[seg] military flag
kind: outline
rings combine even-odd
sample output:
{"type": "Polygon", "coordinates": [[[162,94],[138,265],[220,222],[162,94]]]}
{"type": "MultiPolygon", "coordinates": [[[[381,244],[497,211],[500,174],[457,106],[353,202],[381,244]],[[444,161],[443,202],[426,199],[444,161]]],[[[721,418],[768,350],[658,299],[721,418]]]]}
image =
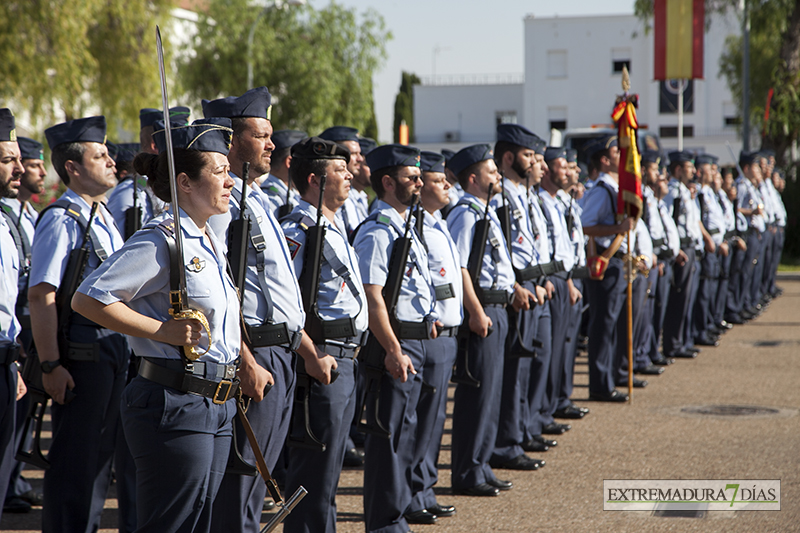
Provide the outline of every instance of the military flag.
{"type": "Polygon", "coordinates": [[[638,146],[637,137],[638,125],[636,111],[638,96],[626,94],[618,98],[612,114],[612,118],[617,126],[618,130],[618,146],[620,151],[619,166],[619,186],[617,212],[617,219],[621,220],[624,216],[639,218],[641,216],[643,201],[641,181],[642,181],[640,165],[641,155],[638,146]]]}

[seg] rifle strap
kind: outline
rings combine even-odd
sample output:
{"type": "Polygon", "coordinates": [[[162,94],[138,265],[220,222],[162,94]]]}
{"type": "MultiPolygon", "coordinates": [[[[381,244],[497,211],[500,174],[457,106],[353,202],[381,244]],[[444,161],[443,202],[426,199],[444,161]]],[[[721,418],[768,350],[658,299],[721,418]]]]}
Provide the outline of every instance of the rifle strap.
{"type": "Polygon", "coordinates": [[[272,478],[252,428],[246,416],[244,405],[244,401],[240,393],[236,400],[237,412],[241,423],[245,431],[246,435],[255,457],[257,470],[263,479],[274,502],[278,504],[284,502],[276,481],[272,478]]]}
{"type": "MultiPolygon", "coordinates": [[[[265,264],[266,241],[260,227],[259,221],[253,212],[249,202],[245,207],[245,216],[251,221],[250,230],[250,241],[256,253],[256,265],[257,277],[261,291],[266,301],[267,308],[263,325],[272,322],[274,307],[266,277],[265,264]]],[[[241,199],[242,191],[234,188],[241,199]]]]}
{"type": "MultiPolygon", "coordinates": [[[[72,202],[66,198],[61,198],[48,206],[40,215],[37,221],[37,225],[46,211],[53,208],[60,208],[65,210],[67,214],[77,221],[82,230],[86,228],[88,224],[86,217],[82,214],[80,205],[72,202]]],[[[95,230],[95,224],[90,227],[89,236],[94,253],[101,261],[105,261],[109,255],[103,247],[99,239],[95,230]]],[[[113,218],[109,216],[105,218],[105,224],[112,224],[117,225],[113,222],[113,218]]]]}
{"type": "Polygon", "coordinates": [[[17,225],[19,218],[14,216],[9,206],[2,204],[0,211],[7,221],[10,233],[13,239],[18,252],[19,260],[19,277],[26,275],[29,269],[30,261],[30,245],[27,238],[24,233],[20,231],[17,225]]]}

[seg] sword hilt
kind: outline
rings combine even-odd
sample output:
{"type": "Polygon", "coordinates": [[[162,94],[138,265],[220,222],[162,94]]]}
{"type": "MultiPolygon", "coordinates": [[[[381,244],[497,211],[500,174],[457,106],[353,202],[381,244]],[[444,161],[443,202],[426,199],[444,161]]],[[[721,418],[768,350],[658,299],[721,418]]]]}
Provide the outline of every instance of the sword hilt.
{"type": "Polygon", "coordinates": [[[184,309],[176,312],[172,307],[169,310],[170,315],[176,320],[183,320],[194,319],[199,321],[205,330],[208,337],[208,347],[202,352],[198,352],[194,346],[185,345],[183,348],[185,356],[190,360],[194,361],[198,359],[209,351],[212,341],[209,322],[204,314],[199,311],[191,309],[184,309]]]}

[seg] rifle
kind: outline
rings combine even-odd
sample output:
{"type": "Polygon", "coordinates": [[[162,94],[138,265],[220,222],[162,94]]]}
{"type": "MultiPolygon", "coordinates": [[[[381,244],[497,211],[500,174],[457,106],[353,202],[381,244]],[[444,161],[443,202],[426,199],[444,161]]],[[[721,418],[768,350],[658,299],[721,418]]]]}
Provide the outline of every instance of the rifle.
{"type": "MultiPolygon", "coordinates": [[[[500,222],[500,226],[506,240],[507,248],[511,254],[511,228],[510,219],[511,221],[510,212],[510,208],[508,207],[504,181],[504,178],[501,178],[502,190],[501,194],[502,198],[502,205],[495,210],[497,216],[500,222]]],[[[489,201],[487,198],[487,206],[489,201]]]]}
{"type": "MultiPolygon", "coordinates": [[[[28,388],[30,396],[30,404],[23,427],[23,435],[29,435],[32,424],[34,428],[34,435],[30,446],[26,446],[26,438],[22,439],[16,453],[16,460],[46,469],[51,465],[41,450],[41,435],[44,417],[49,397],[43,386],[41,367],[34,346],[23,367],[22,376],[28,388]]],[[[63,357],[67,354],[70,347],[68,336],[71,313],[71,300],[80,284],[90,253],[89,244],[91,227],[99,205],[97,202],[93,202],[90,215],[82,237],[81,245],[71,251],[62,281],[56,293],[56,305],[58,317],[57,330],[57,339],[59,354],[63,357]]],[[[67,387],[63,404],[69,404],[77,395],[67,387]]],[[[94,345],[88,344],[80,347],[90,348],[94,345]]]]}
{"type": "MultiPolygon", "coordinates": [[[[467,270],[471,278],[476,294],[480,300],[482,291],[479,284],[479,278],[481,270],[490,228],[489,209],[489,200],[494,185],[490,185],[484,214],[483,218],[475,224],[472,245],[469,256],[467,270]]],[[[457,355],[451,380],[455,383],[476,387],[480,387],[480,381],[473,376],[469,369],[469,341],[472,333],[469,327],[469,319],[465,312],[464,322],[459,329],[457,337],[458,344],[457,355]]],[[[489,335],[494,330],[490,326],[489,335]]]]}
{"type": "MultiPolygon", "coordinates": [[[[318,297],[323,245],[327,228],[322,223],[322,207],[327,176],[323,174],[320,178],[320,189],[316,225],[305,230],[306,240],[303,268],[299,280],[303,305],[306,313],[306,322],[304,330],[316,344],[322,344],[326,341],[322,322],[318,315],[317,297],[318,297]]],[[[327,446],[315,436],[310,426],[310,410],[309,405],[310,391],[313,378],[306,371],[303,357],[296,357],[296,381],[292,414],[287,442],[289,446],[325,452],[327,446]]],[[[331,373],[331,384],[339,376],[338,372],[334,370],[331,373]]]]}
{"type": "Polygon", "coordinates": [[[284,204],[278,208],[277,217],[279,220],[284,217],[290,214],[293,208],[290,202],[291,182],[287,182],[286,200],[284,204]]]}
{"type": "Polygon", "coordinates": [[[142,207],[138,205],[138,177],[135,173],[132,177],[133,183],[133,206],[127,209],[125,213],[125,240],[127,240],[137,231],[141,228],[142,207]]]}
{"type": "MultiPolygon", "coordinates": [[[[380,421],[379,415],[381,383],[385,370],[385,351],[374,335],[370,335],[364,348],[359,355],[359,362],[364,366],[366,379],[364,390],[364,399],[357,405],[356,416],[358,430],[364,433],[390,438],[391,434],[380,421]],[[366,422],[362,422],[362,412],[366,406],[366,422]]],[[[411,227],[411,221],[413,212],[419,197],[414,195],[408,213],[403,236],[395,239],[389,262],[389,270],[386,283],[383,289],[382,294],[393,329],[397,332],[396,309],[406,265],[411,246],[412,239],[409,235],[411,227]]]]}

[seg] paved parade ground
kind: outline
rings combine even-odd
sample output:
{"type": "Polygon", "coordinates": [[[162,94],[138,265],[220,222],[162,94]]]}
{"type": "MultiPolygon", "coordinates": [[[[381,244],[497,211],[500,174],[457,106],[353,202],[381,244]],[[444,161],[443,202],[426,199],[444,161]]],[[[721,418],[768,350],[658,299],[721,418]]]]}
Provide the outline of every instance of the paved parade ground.
{"type": "MultiPolygon", "coordinates": [[[[718,348],[705,348],[695,360],[680,359],[661,376],[649,377],[649,387],[635,390],[632,402],[626,405],[588,402],[587,360],[584,353],[577,360],[574,401],[592,410],[586,418],[574,422],[572,430],[557,438],[559,446],[535,457],[547,460],[547,467],[535,472],[496,471],[499,478],[513,480],[515,488],[495,498],[456,497],[450,493],[450,418],[445,432],[438,489],[439,503],[457,506],[456,517],[440,519],[436,526],[413,526],[416,532],[639,531],[800,531],[800,334],[800,281],[783,279],[779,284],[785,291],[760,317],[725,334],[718,348]],[[781,511],[695,512],[701,516],[657,516],[649,512],[603,512],[603,479],[781,479],[781,511]],[[732,405],[758,409],[732,409],[732,405]]],[[[362,498],[363,476],[361,469],[345,469],[339,491],[339,532],[363,532],[362,498]]],[[[41,508],[35,508],[28,515],[3,515],[0,531],[39,531],[41,508]]],[[[108,498],[101,531],[116,531],[116,500],[108,498]]],[[[40,491],[42,471],[27,470],[25,474],[40,491]]]]}

